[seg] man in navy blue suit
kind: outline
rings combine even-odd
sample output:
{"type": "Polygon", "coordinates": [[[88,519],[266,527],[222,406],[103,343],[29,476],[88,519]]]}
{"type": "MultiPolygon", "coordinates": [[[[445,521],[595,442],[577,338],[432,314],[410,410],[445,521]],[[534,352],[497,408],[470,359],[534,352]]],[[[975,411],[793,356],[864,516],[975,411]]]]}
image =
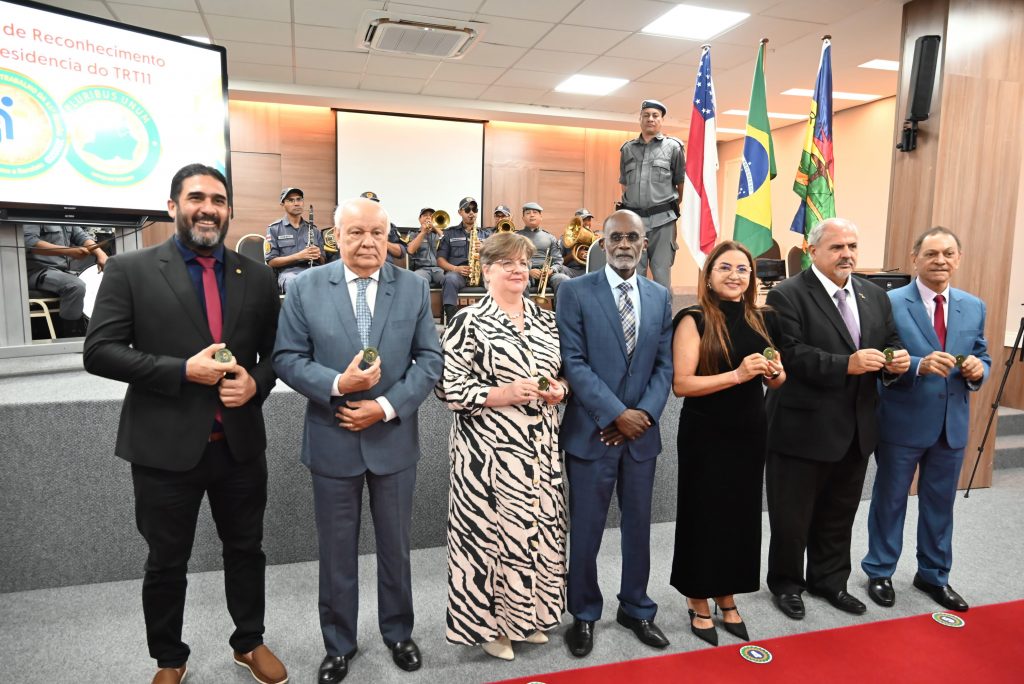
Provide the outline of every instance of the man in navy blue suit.
{"type": "Polygon", "coordinates": [[[564,372],[573,390],[561,427],[569,483],[571,528],[569,556],[568,607],[575,619],[565,638],[573,656],[584,657],[592,650],[595,623],[601,616],[604,601],[598,583],[596,558],[601,544],[612,491],[617,491],[620,510],[623,565],[616,621],[628,628],[646,645],[663,649],[669,642],[654,622],[657,605],[647,594],[650,565],[651,505],[656,459],[662,448],[658,422],[667,400],[672,378],[670,295],[665,287],[637,275],[636,268],[647,242],[642,219],[632,211],[620,210],[607,217],[601,242],[608,260],[605,269],[562,283],[556,310],[564,372]]]}
{"type": "Polygon", "coordinates": [[[986,306],[979,298],[949,286],[961,258],[960,238],[944,227],[934,227],[917,238],[911,250],[917,277],[910,285],[888,292],[900,338],[911,355],[911,370],[892,385],[881,389],[879,412],[880,441],[876,451],[877,471],[868,519],[869,549],[861,565],[869,580],[868,595],[884,608],[895,604],[895,592],[891,582],[901,552],[908,493],[917,467],[921,468],[918,487],[917,571],[912,584],[949,610],[966,611],[969,604],[947,583],[952,561],[953,504],[967,440],[969,417],[969,392],[977,391],[989,373],[991,363],[984,334],[986,306]]]}

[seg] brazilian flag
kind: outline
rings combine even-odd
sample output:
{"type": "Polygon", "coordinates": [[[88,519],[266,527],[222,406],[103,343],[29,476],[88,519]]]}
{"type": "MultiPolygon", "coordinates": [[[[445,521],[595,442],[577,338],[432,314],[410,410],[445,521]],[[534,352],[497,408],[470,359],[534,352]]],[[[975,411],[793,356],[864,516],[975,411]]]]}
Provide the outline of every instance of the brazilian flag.
{"type": "Polygon", "coordinates": [[[756,258],[772,247],[772,217],[770,181],[777,176],[773,145],[767,111],[764,71],[764,54],[767,40],[763,40],[759,48],[753,81],[740,174],[734,229],[734,239],[747,247],[756,258]]]}

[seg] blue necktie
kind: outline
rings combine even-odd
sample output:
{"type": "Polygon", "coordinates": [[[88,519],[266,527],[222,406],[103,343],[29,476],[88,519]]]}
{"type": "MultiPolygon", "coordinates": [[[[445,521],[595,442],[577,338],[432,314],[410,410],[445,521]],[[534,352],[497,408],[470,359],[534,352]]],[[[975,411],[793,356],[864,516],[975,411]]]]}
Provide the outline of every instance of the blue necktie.
{"type": "Polygon", "coordinates": [[[356,312],[357,326],[361,343],[364,348],[369,347],[369,335],[372,318],[368,304],[366,294],[367,289],[371,281],[371,278],[358,278],[356,281],[358,289],[355,312],[356,312]]]}

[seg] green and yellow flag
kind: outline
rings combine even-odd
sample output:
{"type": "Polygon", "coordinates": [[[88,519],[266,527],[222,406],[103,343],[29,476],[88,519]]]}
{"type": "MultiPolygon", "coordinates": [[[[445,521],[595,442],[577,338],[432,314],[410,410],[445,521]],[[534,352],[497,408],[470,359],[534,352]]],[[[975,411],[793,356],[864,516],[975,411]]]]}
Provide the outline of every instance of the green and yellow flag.
{"type": "Polygon", "coordinates": [[[776,177],[775,157],[766,103],[764,69],[764,55],[767,39],[760,44],[753,80],[740,175],[734,229],[734,239],[748,247],[756,258],[772,247],[772,215],[770,181],[776,177]]]}

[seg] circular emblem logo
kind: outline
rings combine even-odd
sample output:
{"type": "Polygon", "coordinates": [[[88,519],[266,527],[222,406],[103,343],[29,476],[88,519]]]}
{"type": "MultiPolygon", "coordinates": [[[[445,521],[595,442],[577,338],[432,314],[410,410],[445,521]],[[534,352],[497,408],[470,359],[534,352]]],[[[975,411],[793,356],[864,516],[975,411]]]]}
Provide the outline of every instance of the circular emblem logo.
{"type": "Polygon", "coordinates": [[[756,645],[746,645],[738,649],[741,657],[750,662],[758,664],[765,664],[770,662],[773,658],[772,653],[763,647],[756,645]]]}
{"type": "Polygon", "coordinates": [[[965,621],[960,617],[951,613],[941,612],[934,612],[931,616],[935,622],[946,627],[961,628],[965,626],[965,621]]]}
{"type": "Polygon", "coordinates": [[[18,179],[35,176],[44,172],[60,159],[67,143],[67,132],[58,105],[47,92],[31,79],[21,73],[0,68],[0,178],[18,179]]]}
{"type": "Polygon", "coordinates": [[[738,199],[751,196],[759,189],[768,177],[770,169],[770,162],[767,150],[761,142],[749,136],[745,139],[740,176],[740,185],[738,195],[738,199]]]}
{"type": "Polygon", "coordinates": [[[158,129],[148,111],[129,94],[121,90],[104,86],[88,86],[72,93],[63,104],[69,132],[68,161],[82,176],[101,184],[111,186],[130,186],[142,180],[154,169],[160,155],[161,147],[158,129]]]}

